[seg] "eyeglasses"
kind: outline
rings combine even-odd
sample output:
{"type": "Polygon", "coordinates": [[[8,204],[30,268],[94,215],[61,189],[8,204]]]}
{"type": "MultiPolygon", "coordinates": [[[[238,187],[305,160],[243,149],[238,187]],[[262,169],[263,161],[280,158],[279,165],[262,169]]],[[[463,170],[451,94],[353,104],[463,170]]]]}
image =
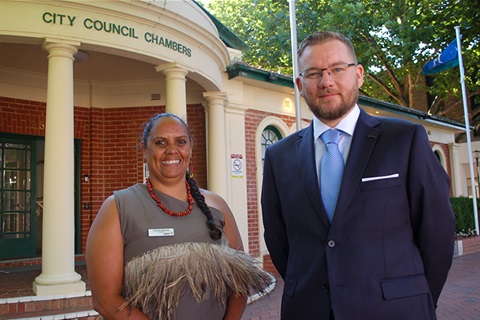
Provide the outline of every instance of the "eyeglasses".
{"type": "Polygon", "coordinates": [[[303,71],[298,74],[301,76],[307,80],[307,81],[314,80],[321,80],[323,76],[323,71],[327,71],[328,75],[333,78],[338,79],[343,77],[346,73],[345,71],[350,67],[352,66],[356,66],[357,64],[356,63],[352,63],[348,64],[344,63],[346,64],[337,64],[326,68],[318,69],[311,69],[303,71]]]}

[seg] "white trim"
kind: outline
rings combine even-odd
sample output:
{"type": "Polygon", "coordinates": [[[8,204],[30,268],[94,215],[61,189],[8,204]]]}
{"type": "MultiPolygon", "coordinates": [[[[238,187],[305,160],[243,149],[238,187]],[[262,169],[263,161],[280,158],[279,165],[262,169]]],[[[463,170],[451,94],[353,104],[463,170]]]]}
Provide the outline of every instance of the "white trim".
{"type": "Polygon", "coordinates": [[[90,297],[92,294],[90,290],[88,290],[82,293],[62,294],[58,295],[40,296],[27,296],[10,298],[6,298],[0,299],[0,305],[3,304],[24,303],[29,302],[42,301],[53,300],[68,299],[73,298],[90,297]]]}
{"type": "MultiPolygon", "coordinates": [[[[261,205],[261,197],[263,170],[263,163],[262,158],[263,158],[261,146],[261,139],[263,131],[269,126],[272,126],[278,129],[283,138],[284,138],[292,133],[291,129],[283,122],[280,118],[272,116],[267,116],[259,123],[256,129],[255,140],[256,167],[257,197],[258,218],[259,250],[259,254],[261,258],[268,252],[263,235],[264,231],[263,222],[262,210],[261,205]]],[[[292,127],[295,128],[295,123],[292,127]]]]}
{"type": "Polygon", "coordinates": [[[434,144],[431,148],[433,152],[438,152],[440,155],[440,162],[446,172],[447,170],[447,161],[445,153],[442,147],[438,144],[434,144]]]}

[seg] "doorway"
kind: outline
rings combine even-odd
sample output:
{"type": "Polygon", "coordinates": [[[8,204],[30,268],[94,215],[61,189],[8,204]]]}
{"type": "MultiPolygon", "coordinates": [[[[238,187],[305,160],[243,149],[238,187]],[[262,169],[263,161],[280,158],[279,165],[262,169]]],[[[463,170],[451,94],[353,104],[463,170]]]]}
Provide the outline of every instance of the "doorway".
{"type": "MultiPolygon", "coordinates": [[[[38,257],[42,255],[43,205],[44,163],[44,137],[12,135],[3,134],[0,138],[0,259],[8,259],[38,257]]],[[[75,217],[75,251],[79,254],[80,242],[80,190],[79,186],[80,164],[80,140],[75,140],[75,207],[74,211],[75,217]]]]}

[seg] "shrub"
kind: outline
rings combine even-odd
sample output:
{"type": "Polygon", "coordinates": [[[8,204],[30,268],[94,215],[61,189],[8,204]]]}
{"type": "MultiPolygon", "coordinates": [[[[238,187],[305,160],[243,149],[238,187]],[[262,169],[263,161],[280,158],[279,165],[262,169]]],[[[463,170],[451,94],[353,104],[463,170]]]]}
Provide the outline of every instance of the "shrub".
{"type": "MultiPolygon", "coordinates": [[[[472,236],[476,235],[474,218],[473,199],[466,197],[450,197],[451,205],[456,217],[456,233],[458,237],[465,237],[472,236]]],[[[479,199],[477,199],[477,209],[480,209],[479,199]]]]}

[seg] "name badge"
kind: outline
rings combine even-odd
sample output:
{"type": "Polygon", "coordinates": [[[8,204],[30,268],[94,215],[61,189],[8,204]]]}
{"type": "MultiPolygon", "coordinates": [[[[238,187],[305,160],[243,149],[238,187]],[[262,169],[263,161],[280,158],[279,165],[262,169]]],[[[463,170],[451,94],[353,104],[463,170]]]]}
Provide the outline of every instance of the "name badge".
{"type": "Polygon", "coordinates": [[[151,237],[161,237],[170,236],[174,236],[174,229],[172,228],[164,228],[162,229],[148,229],[148,236],[151,237]]]}

